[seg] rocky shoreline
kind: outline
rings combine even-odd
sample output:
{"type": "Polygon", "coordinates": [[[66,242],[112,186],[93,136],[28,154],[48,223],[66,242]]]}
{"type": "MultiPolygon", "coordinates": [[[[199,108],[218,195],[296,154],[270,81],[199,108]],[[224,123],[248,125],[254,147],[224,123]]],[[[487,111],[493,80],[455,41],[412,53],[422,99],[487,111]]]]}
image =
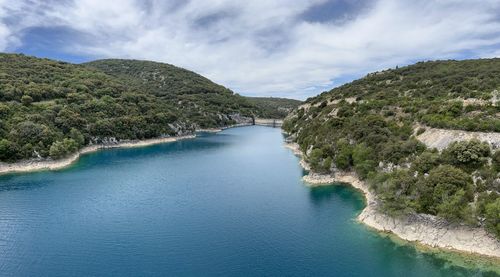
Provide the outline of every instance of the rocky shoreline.
{"type": "MultiPolygon", "coordinates": [[[[0,162],[0,175],[11,173],[22,173],[46,170],[58,170],[69,166],[78,160],[81,155],[105,149],[118,148],[123,148],[140,147],[163,143],[173,142],[180,140],[195,138],[196,134],[186,135],[170,137],[157,138],[142,140],[130,140],[100,144],[89,145],[84,147],[77,152],[72,154],[67,157],[58,160],[46,159],[33,159],[21,161],[14,163],[8,163],[0,162]]],[[[201,132],[216,133],[224,130],[230,128],[240,127],[253,125],[254,124],[245,122],[218,128],[198,129],[194,132],[201,132]]]]}
{"type": "MultiPolygon", "coordinates": [[[[431,247],[477,255],[485,256],[496,259],[500,259],[500,241],[496,238],[488,233],[482,228],[475,228],[463,225],[458,225],[449,223],[435,216],[423,214],[413,214],[405,217],[395,218],[382,213],[378,209],[378,203],[376,197],[369,189],[368,185],[357,177],[355,173],[351,172],[338,172],[334,175],[326,175],[311,173],[303,177],[303,181],[310,186],[332,185],[341,183],[350,185],[363,192],[366,199],[366,206],[358,216],[357,220],[376,230],[393,234],[404,240],[431,247]]],[[[302,157],[302,153],[296,143],[287,143],[285,146],[290,149],[297,155],[302,157]]],[[[304,169],[309,170],[307,163],[301,158],[301,165],[305,165],[304,169]]]]}
{"type": "Polygon", "coordinates": [[[226,129],[240,127],[251,126],[254,124],[250,123],[237,123],[239,124],[235,124],[224,127],[218,128],[213,128],[197,129],[196,132],[214,133],[216,133],[222,131],[226,129]]]}
{"type": "Polygon", "coordinates": [[[0,174],[28,172],[46,170],[57,170],[69,166],[78,160],[81,155],[105,149],[118,148],[125,148],[140,147],[163,143],[172,142],[181,140],[194,138],[196,135],[187,135],[183,136],[158,138],[143,140],[138,140],[122,141],[114,143],[100,144],[85,146],[77,152],[65,158],[56,160],[48,159],[37,159],[22,161],[14,163],[0,163],[0,174]]]}

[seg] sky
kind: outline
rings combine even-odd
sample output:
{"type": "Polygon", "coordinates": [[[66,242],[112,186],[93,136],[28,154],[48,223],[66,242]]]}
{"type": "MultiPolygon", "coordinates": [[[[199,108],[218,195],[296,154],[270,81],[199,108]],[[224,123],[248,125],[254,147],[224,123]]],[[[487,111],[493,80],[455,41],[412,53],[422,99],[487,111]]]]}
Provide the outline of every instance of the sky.
{"type": "Polygon", "coordinates": [[[170,63],[196,72],[243,95],[283,97],[304,99],[375,71],[407,65],[419,61],[442,59],[490,58],[500,56],[500,0],[370,0],[118,0],[0,0],[0,51],[20,53],[77,63],[104,58],[123,58],[142,59],[170,63]]]}

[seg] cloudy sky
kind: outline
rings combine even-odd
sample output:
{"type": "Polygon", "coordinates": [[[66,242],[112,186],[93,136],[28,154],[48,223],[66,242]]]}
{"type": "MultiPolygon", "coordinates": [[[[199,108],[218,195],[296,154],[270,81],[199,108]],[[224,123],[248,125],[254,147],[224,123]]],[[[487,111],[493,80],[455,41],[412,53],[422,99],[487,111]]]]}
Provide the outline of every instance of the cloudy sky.
{"type": "Polygon", "coordinates": [[[241,0],[19,0],[0,0],[0,51],[22,53],[77,63],[102,58],[126,58],[145,59],[170,63],[195,71],[244,95],[286,97],[303,99],[364,75],[369,72],[431,59],[459,59],[500,56],[500,0],[429,0],[425,1],[401,0],[241,0]]]}

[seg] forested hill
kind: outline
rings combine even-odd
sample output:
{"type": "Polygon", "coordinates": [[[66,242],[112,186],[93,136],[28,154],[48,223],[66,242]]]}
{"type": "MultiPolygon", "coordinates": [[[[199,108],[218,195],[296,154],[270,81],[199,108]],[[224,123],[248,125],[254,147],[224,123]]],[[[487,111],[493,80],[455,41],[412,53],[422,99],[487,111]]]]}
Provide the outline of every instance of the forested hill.
{"type": "Polygon", "coordinates": [[[352,170],[369,183],[378,196],[384,211],[391,214],[424,213],[441,216],[451,221],[465,222],[472,225],[484,224],[490,231],[500,236],[500,150],[491,148],[488,144],[476,140],[453,143],[441,152],[428,148],[415,137],[430,127],[473,131],[500,132],[500,59],[483,59],[479,60],[422,62],[410,66],[373,73],[365,77],[310,99],[287,118],[283,127],[300,146],[314,171],[326,173],[342,170],[352,170]]]}
{"type": "Polygon", "coordinates": [[[256,114],[258,117],[265,118],[272,118],[277,119],[284,118],[291,112],[299,106],[303,102],[298,100],[284,98],[266,97],[246,97],[249,101],[257,107],[256,114]]]}
{"type": "MultiPolygon", "coordinates": [[[[231,90],[217,84],[202,76],[195,73],[169,64],[147,61],[131,60],[107,59],[90,62],[86,64],[118,78],[132,87],[159,96],[167,96],[171,99],[183,104],[192,104],[183,106],[184,112],[195,113],[190,116],[196,117],[199,112],[200,108],[207,107],[211,109],[215,109],[223,107],[230,109],[225,113],[238,110],[242,110],[247,115],[249,111],[253,116],[263,118],[273,118],[277,119],[284,118],[294,109],[298,107],[302,102],[297,100],[283,98],[265,97],[245,97],[234,94],[231,90]]],[[[199,120],[204,121],[208,120],[205,115],[199,120]]]]}
{"type": "Polygon", "coordinates": [[[131,85],[136,86],[140,89],[159,96],[170,95],[199,94],[210,94],[233,95],[232,91],[220,85],[214,83],[208,79],[194,72],[169,64],[149,61],[117,59],[104,59],[83,64],[98,69],[110,75],[117,77],[131,85]]]}
{"type": "Polygon", "coordinates": [[[499,105],[492,105],[500,100],[500,59],[482,59],[478,60],[421,62],[410,66],[373,73],[365,77],[322,94],[307,101],[313,105],[327,104],[332,101],[344,99],[361,100],[365,103],[355,103],[354,106],[369,107],[373,113],[394,117],[400,121],[406,119],[423,123],[433,127],[468,130],[469,131],[491,131],[500,132],[499,105]]]}
{"type": "Polygon", "coordinates": [[[198,128],[221,127],[248,120],[259,113],[259,108],[245,98],[193,72],[166,64],[145,61],[125,60],[105,60],[79,65],[15,54],[0,54],[0,162],[5,161],[11,162],[23,159],[52,157],[57,158],[63,157],[90,143],[100,143],[110,139],[128,140],[180,135],[194,132],[198,128]]]}
{"type": "Polygon", "coordinates": [[[149,61],[114,59],[92,61],[85,65],[103,72],[114,77],[132,90],[152,96],[156,99],[168,102],[178,110],[177,115],[201,128],[219,127],[236,123],[242,117],[251,117],[256,112],[256,108],[243,97],[220,85],[214,83],[208,79],[196,73],[168,64],[149,61]]]}

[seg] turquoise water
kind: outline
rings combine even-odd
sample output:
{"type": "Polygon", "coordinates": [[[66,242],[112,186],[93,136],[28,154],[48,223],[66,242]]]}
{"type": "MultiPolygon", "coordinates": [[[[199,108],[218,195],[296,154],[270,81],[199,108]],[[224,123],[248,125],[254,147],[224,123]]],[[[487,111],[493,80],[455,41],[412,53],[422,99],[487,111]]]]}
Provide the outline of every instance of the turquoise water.
{"type": "Polygon", "coordinates": [[[107,150],[83,156],[77,164],[62,171],[0,176],[0,276],[300,276],[494,276],[494,273],[456,266],[444,259],[417,251],[411,246],[399,245],[359,224],[354,219],[364,206],[362,195],[349,187],[337,186],[309,189],[301,183],[302,171],[295,156],[282,146],[283,138],[279,130],[265,127],[232,128],[218,134],[207,134],[195,139],[141,148],[107,150]]]}

